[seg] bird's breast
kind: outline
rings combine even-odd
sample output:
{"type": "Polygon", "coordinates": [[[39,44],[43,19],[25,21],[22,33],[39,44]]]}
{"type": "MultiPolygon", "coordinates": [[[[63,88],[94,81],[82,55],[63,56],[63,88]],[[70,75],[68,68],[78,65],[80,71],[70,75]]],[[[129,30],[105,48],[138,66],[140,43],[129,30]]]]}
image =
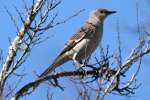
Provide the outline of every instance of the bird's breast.
{"type": "Polygon", "coordinates": [[[99,30],[92,36],[91,36],[89,44],[89,49],[91,49],[91,52],[94,52],[97,47],[99,46],[102,36],[102,32],[100,32],[99,30]]]}
{"type": "Polygon", "coordinates": [[[91,55],[96,49],[98,46],[101,40],[102,35],[100,31],[98,29],[95,33],[91,33],[91,36],[88,37],[79,42],[73,49],[74,51],[71,51],[74,52],[75,51],[77,54],[76,59],[80,61],[80,60],[85,59],[91,55]]]}

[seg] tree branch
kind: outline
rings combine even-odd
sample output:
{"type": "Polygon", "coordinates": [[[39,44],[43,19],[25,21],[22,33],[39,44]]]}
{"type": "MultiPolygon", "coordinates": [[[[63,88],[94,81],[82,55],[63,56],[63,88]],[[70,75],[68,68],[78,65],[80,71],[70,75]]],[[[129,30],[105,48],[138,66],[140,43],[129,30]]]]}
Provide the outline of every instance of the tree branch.
{"type": "Polygon", "coordinates": [[[39,78],[38,79],[34,81],[29,83],[23,87],[17,92],[16,91],[14,98],[13,96],[13,100],[19,100],[17,99],[24,95],[28,94],[29,89],[31,92],[32,91],[34,91],[37,86],[38,85],[48,80],[58,80],[56,79],[66,77],[70,76],[68,77],[75,76],[73,77],[80,76],[89,76],[96,77],[100,77],[104,74],[102,73],[106,73],[106,72],[110,75],[114,75],[116,71],[113,70],[105,67],[99,67],[101,68],[97,68],[93,70],[89,70],[85,73],[84,71],[80,71],[76,70],[78,71],[65,72],[61,72],[54,75],[51,75],[39,78]],[[30,90],[31,89],[32,87],[32,90],[30,90]]]}
{"type": "Polygon", "coordinates": [[[8,72],[12,64],[12,62],[13,62],[17,52],[24,37],[27,31],[31,25],[32,22],[34,21],[35,17],[40,9],[41,9],[45,1],[46,0],[37,0],[37,1],[33,6],[23,25],[21,29],[18,31],[18,35],[17,35],[12,43],[9,48],[7,57],[6,58],[5,62],[2,67],[2,70],[0,72],[0,97],[2,97],[2,94],[5,82],[7,79],[9,73],[8,72]]]}

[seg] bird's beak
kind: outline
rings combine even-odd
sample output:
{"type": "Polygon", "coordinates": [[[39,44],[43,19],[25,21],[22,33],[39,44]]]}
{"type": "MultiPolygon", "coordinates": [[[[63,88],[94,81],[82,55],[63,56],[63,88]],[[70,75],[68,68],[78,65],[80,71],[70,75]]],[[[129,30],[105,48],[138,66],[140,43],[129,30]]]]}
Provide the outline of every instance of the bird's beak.
{"type": "Polygon", "coordinates": [[[107,13],[108,15],[116,13],[116,11],[108,11],[107,13]]]}

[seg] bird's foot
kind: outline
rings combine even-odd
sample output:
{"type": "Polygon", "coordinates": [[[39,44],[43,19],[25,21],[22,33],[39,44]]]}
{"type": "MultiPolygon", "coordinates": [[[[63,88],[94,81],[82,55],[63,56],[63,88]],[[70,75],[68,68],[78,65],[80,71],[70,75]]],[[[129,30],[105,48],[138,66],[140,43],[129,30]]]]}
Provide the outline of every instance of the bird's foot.
{"type": "Polygon", "coordinates": [[[78,69],[76,70],[83,73],[81,77],[82,78],[85,76],[87,76],[87,71],[84,67],[86,66],[82,67],[81,67],[78,69]]]}

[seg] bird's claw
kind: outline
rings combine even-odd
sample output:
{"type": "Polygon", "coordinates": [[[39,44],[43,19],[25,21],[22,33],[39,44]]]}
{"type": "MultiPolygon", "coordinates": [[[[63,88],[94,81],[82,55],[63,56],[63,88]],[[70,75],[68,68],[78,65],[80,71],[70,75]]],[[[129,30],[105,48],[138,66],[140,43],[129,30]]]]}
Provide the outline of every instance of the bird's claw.
{"type": "Polygon", "coordinates": [[[76,70],[83,73],[82,75],[82,78],[87,75],[87,70],[82,67],[81,67],[78,69],[76,70]]]}

